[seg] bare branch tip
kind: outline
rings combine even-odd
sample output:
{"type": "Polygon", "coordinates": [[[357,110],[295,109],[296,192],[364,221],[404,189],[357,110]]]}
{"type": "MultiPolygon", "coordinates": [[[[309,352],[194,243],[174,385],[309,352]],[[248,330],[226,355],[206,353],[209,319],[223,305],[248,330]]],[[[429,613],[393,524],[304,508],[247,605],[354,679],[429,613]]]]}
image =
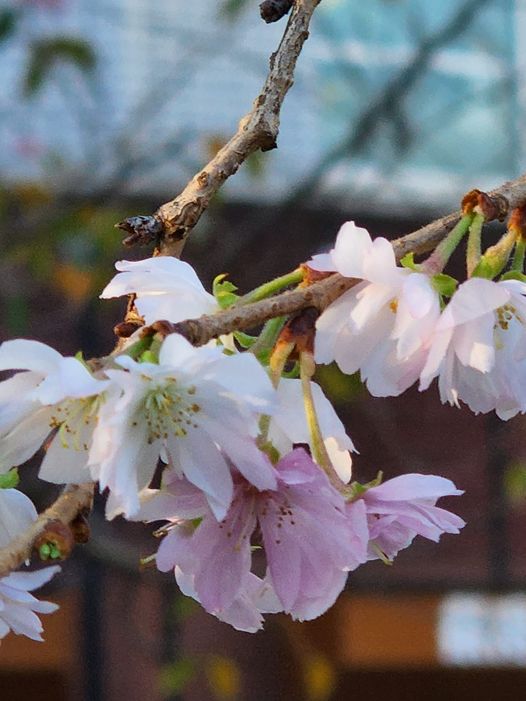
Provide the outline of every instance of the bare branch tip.
{"type": "Polygon", "coordinates": [[[294,0],[265,0],[259,5],[261,17],[266,23],[272,23],[278,21],[289,12],[293,4],[294,0]]]}
{"type": "Polygon", "coordinates": [[[115,224],[115,228],[125,231],[129,234],[123,241],[123,245],[130,247],[137,245],[143,246],[153,244],[158,245],[161,238],[164,232],[164,225],[160,218],[156,215],[139,215],[127,218],[115,224]]]}

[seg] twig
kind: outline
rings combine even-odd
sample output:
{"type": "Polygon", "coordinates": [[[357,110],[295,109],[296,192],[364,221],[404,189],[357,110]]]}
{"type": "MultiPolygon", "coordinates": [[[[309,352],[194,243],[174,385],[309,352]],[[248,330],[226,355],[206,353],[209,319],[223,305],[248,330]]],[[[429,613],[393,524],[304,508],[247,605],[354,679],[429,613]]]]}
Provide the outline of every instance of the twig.
{"type": "MultiPolygon", "coordinates": [[[[315,307],[321,311],[342,294],[354,285],[356,281],[335,274],[306,288],[289,291],[261,301],[241,307],[235,307],[196,319],[191,319],[170,325],[171,331],[179,333],[195,345],[201,345],[218,336],[232,331],[252,328],[271,318],[290,314],[310,306],[315,307]]],[[[423,227],[392,242],[398,260],[411,251],[418,255],[432,250],[460,219],[460,210],[434,221],[423,227]]],[[[495,201],[496,212],[503,219],[512,209],[526,203],[526,174],[506,183],[487,194],[495,201]]]]}
{"type": "Polygon", "coordinates": [[[34,543],[44,534],[49,527],[54,525],[58,522],[67,528],[83,510],[91,510],[94,486],[93,482],[81,485],[74,485],[67,487],[51,506],[39,515],[36,521],[23,533],[8,545],[0,550],[0,577],[5,576],[10,572],[19,568],[31,555],[34,543]]]}
{"type": "Polygon", "coordinates": [[[293,76],[298,57],[309,34],[308,29],[312,15],[320,0],[296,0],[278,49],[270,58],[270,69],[262,89],[255,101],[252,110],[241,120],[237,131],[229,141],[200,172],[196,174],[176,198],[164,204],[152,216],[131,217],[116,225],[130,234],[123,243],[130,245],[158,242],[160,254],[179,257],[189,232],[196,225],[211,199],[229,177],[235,173],[247,157],[258,150],[266,151],[275,148],[280,125],[280,111],[286,95],[293,83],[293,76]]]}

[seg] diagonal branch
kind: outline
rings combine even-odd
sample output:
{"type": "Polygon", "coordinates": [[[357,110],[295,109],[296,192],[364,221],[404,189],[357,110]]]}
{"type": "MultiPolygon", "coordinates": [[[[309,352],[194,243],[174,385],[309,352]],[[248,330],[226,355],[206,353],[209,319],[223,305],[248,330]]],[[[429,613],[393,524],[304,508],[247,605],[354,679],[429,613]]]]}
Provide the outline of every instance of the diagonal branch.
{"type": "MultiPolygon", "coordinates": [[[[191,319],[171,325],[171,330],[184,336],[195,345],[201,345],[218,336],[233,331],[253,328],[273,317],[287,315],[308,307],[315,307],[321,311],[342,294],[354,285],[357,281],[334,274],[329,277],[306,288],[289,291],[255,303],[239,307],[235,307],[196,319],[191,319]]],[[[460,212],[455,212],[438,219],[423,227],[392,242],[398,260],[411,251],[418,255],[431,250],[440,242],[459,220],[460,212]]],[[[500,216],[504,218],[512,209],[526,203],[526,174],[513,181],[507,182],[489,193],[490,197],[494,199],[500,216]]]]}
{"type": "Polygon", "coordinates": [[[196,174],[176,198],[162,205],[153,216],[131,217],[116,225],[130,234],[125,240],[126,245],[141,244],[158,241],[160,254],[179,257],[189,232],[197,223],[213,197],[227,179],[235,173],[248,156],[259,150],[266,151],[275,148],[279,130],[281,108],[286,95],[292,85],[295,66],[304,43],[309,35],[309,24],[314,11],[320,0],[296,0],[278,49],[270,58],[270,69],[260,93],[254,102],[252,110],[240,120],[237,131],[229,141],[200,172],[196,174]]]}

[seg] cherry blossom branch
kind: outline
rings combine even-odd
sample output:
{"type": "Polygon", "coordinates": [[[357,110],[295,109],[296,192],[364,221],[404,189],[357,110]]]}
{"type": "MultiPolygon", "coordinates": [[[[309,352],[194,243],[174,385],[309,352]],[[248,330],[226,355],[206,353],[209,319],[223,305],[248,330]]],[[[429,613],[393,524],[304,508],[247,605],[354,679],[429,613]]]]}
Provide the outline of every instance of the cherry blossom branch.
{"type": "MultiPolygon", "coordinates": [[[[236,330],[243,330],[255,327],[274,317],[283,316],[299,311],[308,307],[314,307],[321,311],[342,294],[353,286],[357,281],[335,274],[308,287],[286,292],[255,303],[240,307],[233,307],[217,313],[183,321],[163,328],[159,327],[155,330],[180,333],[195,345],[201,345],[218,336],[236,330]]],[[[443,239],[459,220],[461,212],[457,211],[434,221],[427,225],[392,242],[398,260],[410,251],[420,254],[430,251],[443,239]]],[[[514,180],[505,183],[488,194],[494,205],[494,218],[504,219],[510,211],[526,202],[526,174],[514,180]]]]}
{"type": "Polygon", "coordinates": [[[237,131],[228,142],[200,172],[196,174],[176,198],[164,204],[151,216],[130,217],[116,225],[130,234],[124,241],[125,245],[145,244],[157,241],[160,254],[179,257],[189,232],[196,225],[212,198],[228,178],[235,173],[248,156],[259,150],[266,151],[275,148],[280,124],[280,111],[286,95],[292,85],[295,66],[304,43],[309,35],[309,24],[314,11],[320,0],[296,0],[278,49],[270,58],[270,69],[261,91],[255,100],[251,111],[240,120],[237,131]]]}
{"type": "MultiPolygon", "coordinates": [[[[0,577],[4,576],[17,569],[30,557],[33,549],[40,539],[46,539],[48,532],[50,539],[66,529],[70,529],[72,523],[81,512],[91,510],[93,495],[94,483],[68,486],[51,506],[39,515],[37,519],[30,527],[7,546],[0,549],[0,577]]],[[[71,544],[76,540],[73,533],[71,535],[71,544]]],[[[66,556],[70,552],[64,552],[61,556],[66,556]]]]}

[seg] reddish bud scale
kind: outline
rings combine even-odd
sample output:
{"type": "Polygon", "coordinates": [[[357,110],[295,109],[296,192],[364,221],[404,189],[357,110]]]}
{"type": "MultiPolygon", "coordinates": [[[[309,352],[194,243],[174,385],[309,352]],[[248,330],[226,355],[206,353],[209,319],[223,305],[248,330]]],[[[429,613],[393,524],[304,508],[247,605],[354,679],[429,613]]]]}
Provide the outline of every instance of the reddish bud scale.
{"type": "Polygon", "coordinates": [[[523,205],[512,210],[509,220],[508,224],[508,228],[513,231],[522,238],[526,238],[526,205],[523,205]]]}
{"type": "Polygon", "coordinates": [[[483,214],[485,221],[491,221],[496,219],[502,221],[506,216],[509,210],[509,202],[503,195],[490,195],[477,189],[473,189],[464,196],[461,203],[462,215],[471,214],[476,207],[483,214]]]}
{"type": "Polygon", "coordinates": [[[319,315],[319,311],[313,307],[307,307],[287,323],[282,331],[277,343],[295,343],[295,355],[304,352],[312,353],[314,345],[315,327],[316,321],[319,315]]]}
{"type": "Polygon", "coordinates": [[[315,270],[311,268],[306,263],[302,263],[300,267],[304,274],[303,281],[297,286],[301,288],[307,287],[328,277],[335,273],[332,271],[321,271],[315,270]]]}

